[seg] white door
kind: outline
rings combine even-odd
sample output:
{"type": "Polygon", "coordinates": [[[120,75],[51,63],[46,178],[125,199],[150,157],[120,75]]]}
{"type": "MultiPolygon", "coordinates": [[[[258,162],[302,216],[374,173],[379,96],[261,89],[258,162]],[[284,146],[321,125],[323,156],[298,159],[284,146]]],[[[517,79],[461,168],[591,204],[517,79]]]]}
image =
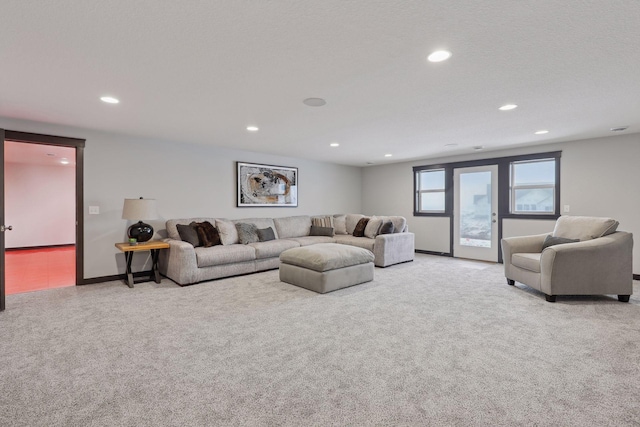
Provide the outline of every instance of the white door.
{"type": "Polygon", "coordinates": [[[454,169],[454,257],[498,262],[498,243],[497,202],[498,196],[497,185],[498,165],[493,165],[485,166],[454,169]]]}

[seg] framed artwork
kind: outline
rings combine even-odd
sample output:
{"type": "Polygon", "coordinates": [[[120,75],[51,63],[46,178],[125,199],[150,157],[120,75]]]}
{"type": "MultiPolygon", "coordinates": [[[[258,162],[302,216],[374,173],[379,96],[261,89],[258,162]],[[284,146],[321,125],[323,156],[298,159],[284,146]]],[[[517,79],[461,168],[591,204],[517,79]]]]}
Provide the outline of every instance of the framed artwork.
{"type": "Polygon", "coordinates": [[[298,207],[297,193],[298,183],[298,168],[237,162],[237,207],[270,207],[274,206],[283,207],[298,207]]]}

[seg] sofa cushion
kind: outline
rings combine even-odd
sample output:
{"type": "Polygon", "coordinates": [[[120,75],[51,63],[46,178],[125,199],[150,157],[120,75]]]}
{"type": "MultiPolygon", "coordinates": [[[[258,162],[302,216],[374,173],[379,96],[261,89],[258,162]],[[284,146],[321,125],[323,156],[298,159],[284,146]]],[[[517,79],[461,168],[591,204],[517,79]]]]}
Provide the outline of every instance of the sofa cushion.
{"type": "Polygon", "coordinates": [[[201,246],[200,242],[196,228],[190,225],[177,224],[176,227],[179,234],[180,240],[184,241],[191,244],[195,247],[201,246]]]}
{"type": "Polygon", "coordinates": [[[240,244],[246,244],[258,242],[259,240],[257,227],[253,224],[249,223],[236,223],[235,226],[238,233],[238,239],[240,244]]]}
{"type": "Polygon", "coordinates": [[[547,247],[568,243],[574,243],[580,241],[577,239],[569,239],[561,237],[554,237],[550,235],[548,235],[545,239],[542,246],[542,250],[546,249],[547,247]]]}
{"type": "Polygon", "coordinates": [[[221,244],[221,240],[217,229],[208,221],[199,222],[193,222],[189,225],[195,229],[199,240],[200,246],[209,247],[221,244]]]}
{"type": "Polygon", "coordinates": [[[268,228],[260,229],[257,230],[258,238],[260,242],[264,242],[268,241],[275,240],[275,234],[273,228],[269,227],[268,228]]]}
{"type": "Polygon", "coordinates": [[[511,263],[515,266],[527,270],[538,273],[540,273],[540,261],[541,253],[516,253],[512,255],[511,263]]]}
{"type": "Polygon", "coordinates": [[[216,222],[216,227],[218,230],[223,245],[227,245],[238,244],[239,240],[238,234],[235,225],[232,221],[217,219],[216,222]]]}
{"type": "Polygon", "coordinates": [[[273,219],[277,233],[279,239],[294,237],[308,236],[310,231],[311,223],[311,216],[290,216],[292,217],[276,218],[273,219]]]}
{"type": "Polygon", "coordinates": [[[205,248],[203,247],[195,248],[197,265],[199,267],[206,267],[230,264],[248,261],[256,260],[256,251],[254,247],[247,245],[234,244],[225,246],[221,245],[205,248]]]}
{"type": "Polygon", "coordinates": [[[285,250],[301,246],[296,242],[291,240],[285,239],[278,239],[276,240],[262,242],[250,243],[249,246],[252,246],[255,250],[256,259],[262,259],[273,258],[277,257],[285,250]]]}
{"type": "Polygon", "coordinates": [[[309,235],[312,236],[324,236],[333,237],[334,235],[334,228],[332,227],[324,227],[312,225],[310,229],[310,231],[309,235]]]}
{"type": "Polygon", "coordinates": [[[383,218],[376,216],[372,216],[369,220],[365,228],[364,233],[364,237],[372,238],[372,239],[376,237],[379,233],[380,228],[383,222],[383,218]]]}
{"type": "Polygon", "coordinates": [[[370,239],[366,237],[356,237],[348,235],[336,235],[334,238],[336,243],[354,246],[360,247],[369,250],[373,252],[375,244],[375,239],[370,239]]]}
{"type": "Polygon", "coordinates": [[[340,215],[334,215],[333,224],[334,222],[334,228],[335,234],[340,234],[344,235],[348,234],[346,228],[346,215],[342,214],[338,214],[340,215]]]}
{"type": "Polygon", "coordinates": [[[359,220],[354,229],[353,234],[354,237],[364,237],[364,231],[369,221],[369,217],[364,217],[359,220]]]}
{"type": "Polygon", "coordinates": [[[553,237],[560,237],[572,239],[578,239],[582,241],[589,240],[604,236],[615,232],[619,224],[616,220],[610,218],[577,216],[562,216],[557,219],[553,233],[553,237]]]}
{"type": "Polygon", "coordinates": [[[380,235],[389,234],[393,234],[395,231],[394,225],[392,221],[390,220],[384,220],[380,227],[378,234],[380,235]]]}
{"type": "Polygon", "coordinates": [[[352,235],[353,235],[354,230],[360,219],[364,218],[364,215],[358,214],[347,214],[346,217],[346,233],[352,235]]]}
{"type": "Polygon", "coordinates": [[[297,237],[287,239],[296,242],[301,246],[305,246],[322,243],[335,243],[335,239],[331,237],[325,236],[305,236],[301,237],[297,237]]]}

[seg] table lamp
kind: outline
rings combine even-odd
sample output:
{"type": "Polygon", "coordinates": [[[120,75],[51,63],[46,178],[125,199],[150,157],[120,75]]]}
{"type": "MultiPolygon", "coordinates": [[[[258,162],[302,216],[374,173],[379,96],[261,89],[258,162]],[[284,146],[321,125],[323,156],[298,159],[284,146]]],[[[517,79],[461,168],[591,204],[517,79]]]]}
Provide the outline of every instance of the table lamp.
{"type": "Polygon", "coordinates": [[[138,199],[125,199],[123,208],[122,219],[132,220],[133,221],[138,220],[138,222],[131,225],[128,229],[127,234],[130,239],[136,239],[137,242],[145,242],[150,240],[154,233],[153,227],[150,225],[142,222],[142,220],[152,220],[158,218],[155,199],[144,199],[141,197],[138,199]]]}

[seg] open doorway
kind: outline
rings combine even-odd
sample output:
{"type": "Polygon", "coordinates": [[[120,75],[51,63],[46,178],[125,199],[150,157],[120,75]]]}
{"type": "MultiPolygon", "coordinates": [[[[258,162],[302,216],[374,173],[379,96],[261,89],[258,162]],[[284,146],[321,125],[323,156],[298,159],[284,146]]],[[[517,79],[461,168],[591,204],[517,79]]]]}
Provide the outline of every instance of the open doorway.
{"type": "Polygon", "coordinates": [[[4,150],[5,207],[5,221],[12,226],[12,230],[5,235],[5,287],[6,295],[76,285],[75,269],[76,248],[75,227],[75,173],[75,147],[55,146],[6,140],[4,150]]]}

